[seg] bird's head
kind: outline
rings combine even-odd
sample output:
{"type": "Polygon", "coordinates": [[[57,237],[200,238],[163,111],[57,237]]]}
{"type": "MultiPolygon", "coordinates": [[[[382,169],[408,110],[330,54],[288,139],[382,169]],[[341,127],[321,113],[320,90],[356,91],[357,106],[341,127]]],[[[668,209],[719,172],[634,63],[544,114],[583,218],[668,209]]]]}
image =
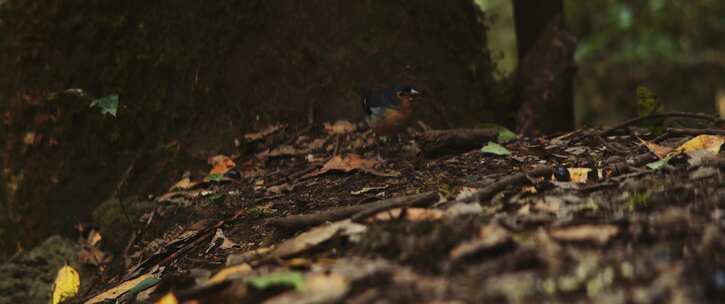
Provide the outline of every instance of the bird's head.
{"type": "Polygon", "coordinates": [[[405,97],[412,101],[414,97],[421,94],[417,89],[410,85],[398,85],[394,87],[395,94],[399,97],[405,97]]]}

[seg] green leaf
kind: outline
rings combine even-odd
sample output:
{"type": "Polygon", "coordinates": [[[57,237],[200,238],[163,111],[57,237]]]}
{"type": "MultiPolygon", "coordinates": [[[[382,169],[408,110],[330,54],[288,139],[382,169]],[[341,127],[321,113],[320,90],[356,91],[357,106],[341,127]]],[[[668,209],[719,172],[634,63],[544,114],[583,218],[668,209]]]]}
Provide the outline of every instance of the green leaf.
{"type": "Polygon", "coordinates": [[[266,289],[270,287],[291,287],[295,289],[301,289],[304,285],[304,276],[300,272],[292,271],[287,272],[276,272],[261,276],[253,277],[247,280],[247,283],[251,286],[257,289],[262,290],[266,289]]]}
{"type": "Polygon", "coordinates": [[[483,153],[492,154],[502,156],[512,154],[506,148],[496,143],[490,142],[480,150],[483,153]]]}
{"type": "Polygon", "coordinates": [[[138,294],[140,292],[157,284],[161,281],[160,277],[155,276],[151,276],[143,280],[136,285],[130,289],[129,288],[128,293],[134,294],[138,294]]]}
{"type": "Polygon", "coordinates": [[[101,114],[109,114],[116,117],[119,100],[118,95],[110,95],[97,99],[93,100],[89,106],[92,107],[97,107],[101,109],[101,114]]]}
{"type": "Polygon", "coordinates": [[[483,123],[476,126],[483,128],[494,128],[498,131],[497,140],[498,143],[506,143],[516,139],[517,138],[517,134],[506,128],[497,124],[491,123],[483,123]]]}
{"type": "Polygon", "coordinates": [[[498,133],[497,142],[500,143],[506,143],[515,140],[518,136],[513,132],[506,128],[502,127],[501,127],[499,128],[498,129],[498,133]]]}
{"type": "Polygon", "coordinates": [[[211,181],[216,182],[220,182],[224,180],[223,174],[218,173],[214,173],[209,175],[208,176],[208,180],[211,181]]]}
{"type": "Polygon", "coordinates": [[[646,167],[652,170],[658,170],[668,163],[671,158],[671,155],[660,160],[653,162],[647,164],[646,167]]]}

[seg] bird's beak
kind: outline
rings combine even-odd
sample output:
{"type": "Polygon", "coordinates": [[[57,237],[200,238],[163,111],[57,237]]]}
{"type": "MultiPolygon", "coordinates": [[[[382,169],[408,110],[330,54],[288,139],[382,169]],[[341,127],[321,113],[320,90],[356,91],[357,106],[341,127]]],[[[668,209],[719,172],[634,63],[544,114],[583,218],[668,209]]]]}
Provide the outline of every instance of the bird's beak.
{"type": "Polygon", "coordinates": [[[412,89],[411,88],[410,93],[413,95],[419,95],[420,93],[418,90],[412,89]]]}

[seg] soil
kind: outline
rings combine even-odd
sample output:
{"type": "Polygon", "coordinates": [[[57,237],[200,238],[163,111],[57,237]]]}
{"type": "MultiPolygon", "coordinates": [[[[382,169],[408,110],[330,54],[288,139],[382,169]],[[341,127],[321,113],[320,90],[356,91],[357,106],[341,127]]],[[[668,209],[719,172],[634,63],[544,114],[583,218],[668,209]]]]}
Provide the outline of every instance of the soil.
{"type": "MultiPolygon", "coordinates": [[[[630,133],[604,137],[605,144],[627,153],[611,152],[597,137],[597,130],[581,130],[555,138],[520,139],[505,145],[512,155],[494,156],[476,150],[424,158],[414,144],[421,134],[408,134],[402,139],[379,139],[369,132],[358,131],[337,135],[277,132],[257,142],[244,144],[251,154],[236,157],[236,166],[223,181],[205,183],[171,196],[160,196],[135,226],[143,233],[117,261],[124,260],[125,264],[111,267],[79,297],[87,299],[128,279],[164,265],[161,282],[151,292],[136,298],[151,303],[171,290],[179,300],[198,300],[204,303],[242,302],[319,302],[301,290],[279,287],[259,290],[248,286],[249,278],[279,271],[300,271],[309,281],[318,271],[342,276],[345,282],[336,295],[321,302],[371,302],[534,303],[545,302],[650,303],[668,301],[675,303],[718,302],[725,298],[725,266],[722,259],[725,243],[721,239],[725,201],[722,157],[692,166],[684,155],[675,157],[662,169],[650,170],[643,165],[657,159],[630,133]],[[372,205],[377,201],[430,191],[440,196],[426,208],[414,207],[384,211],[355,219],[366,228],[363,233],[347,235],[340,230],[302,250],[275,256],[265,251],[316,227],[288,229],[271,224],[290,215],[312,214],[341,207],[372,205]],[[530,176],[523,184],[511,184],[491,198],[471,203],[470,193],[513,175],[549,164],[560,177],[562,168],[588,167],[602,170],[582,184],[530,176]],[[356,167],[349,172],[318,172],[333,155],[355,153],[378,164],[373,171],[356,167]],[[223,268],[243,262],[251,265],[252,270],[222,284],[199,283],[223,268]],[[227,247],[211,237],[219,228],[232,244],[227,247]]],[[[660,138],[662,145],[676,146],[692,136],[660,138]]],[[[329,283],[317,297],[337,288],[329,283]]]]}

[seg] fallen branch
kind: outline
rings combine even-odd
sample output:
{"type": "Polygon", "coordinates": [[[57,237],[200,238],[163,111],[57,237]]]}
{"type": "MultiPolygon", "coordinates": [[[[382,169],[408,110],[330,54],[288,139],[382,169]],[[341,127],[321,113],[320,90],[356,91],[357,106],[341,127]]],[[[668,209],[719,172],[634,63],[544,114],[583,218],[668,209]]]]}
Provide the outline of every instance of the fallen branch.
{"type": "Polygon", "coordinates": [[[658,113],[631,119],[614,126],[606,129],[599,133],[601,137],[602,136],[606,136],[619,129],[621,129],[646,120],[658,118],[677,117],[693,118],[695,119],[706,120],[715,123],[719,124],[723,124],[725,121],[716,117],[709,115],[701,113],[681,112],[667,112],[665,113],[658,113]]]}
{"type": "Polygon", "coordinates": [[[472,195],[458,201],[460,202],[467,203],[476,201],[480,203],[488,200],[504,189],[508,186],[521,184],[529,182],[528,177],[545,177],[553,175],[553,168],[549,166],[541,166],[534,169],[503,178],[499,181],[495,182],[484,188],[473,193],[472,195]]]}
{"type": "Polygon", "coordinates": [[[494,128],[489,128],[485,129],[457,129],[435,130],[425,132],[419,139],[419,145],[424,153],[428,155],[435,155],[465,152],[482,147],[488,141],[496,140],[498,134],[498,130],[494,128]]]}
{"type": "Polygon", "coordinates": [[[665,131],[671,135],[679,136],[686,135],[696,136],[704,134],[715,135],[725,135],[725,129],[719,128],[702,129],[688,128],[669,128],[665,131]]]}
{"type": "Polygon", "coordinates": [[[269,219],[266,224],[276,227],[289,230],[299,230],[307,227],[316,226],[328,222],[336,221],[351,217],[358,219],[363,217],[370,212],[375,213],[389,209],[400,207],[422,207],[430,205],[434,203],[438,200],[438,194],[435,192],[426,192],[426,193],[392,198],[367,204],[335,208],[312,214],[296,215],[269,219]]]}

